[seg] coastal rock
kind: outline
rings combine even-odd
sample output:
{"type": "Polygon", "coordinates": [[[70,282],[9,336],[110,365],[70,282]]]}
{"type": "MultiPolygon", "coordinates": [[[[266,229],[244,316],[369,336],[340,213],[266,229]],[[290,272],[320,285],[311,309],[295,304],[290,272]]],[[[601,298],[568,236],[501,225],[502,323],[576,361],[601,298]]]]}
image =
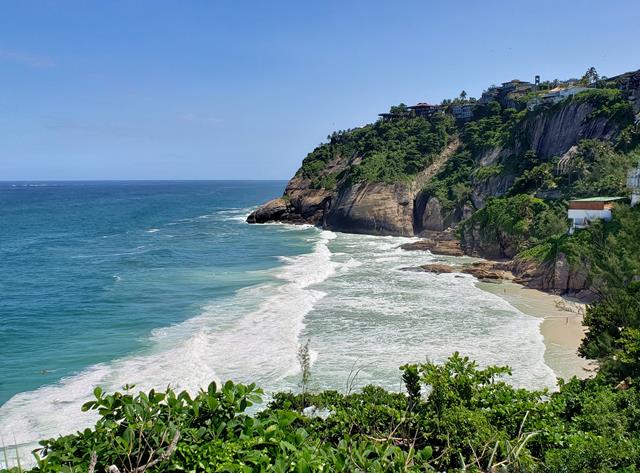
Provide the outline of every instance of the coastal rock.
{"type": "Polygon", "coordinates": [[[420,195],[416,201],[416,208],[417,218],[420,218],[421,229],[432,231],[442,231],[445,227],[445,223],[442,214],[442,207],[437,197],[430,197],[420,195]]]}
{"type": "Polygon", "coordinates": [[[454,256],[463,256],[464,254],[457,239],[455,237],[452,232],[431,232],[426,234],[430,237],[415,242],[407,243],[400,246],[401,249],[408,251],[430,251],[433,255],[454,256]]]}
{"type": "Polygon", "coordinates": [[[568,294],[576,297],[584,301],[594,300],[596,293],[592,283],[585,275],[589,274],[589,269],[579,265],[573,265],[568,262],[565,253],[559,253],[553,261],[539,262],[529,258],[515,258],[511,268],[515,278],[514,281],[530,288],[561,294],[568,294]]]}
{"type": "Polygon", "coordinates": [[[393,184],[364,182],[343,188],[332,202],[324,219],[324,227],[328,229],[353,233],[361,233],[379,235],[413,236],[413,196],[408,185],[400,183],[393,184]]]}
{"type": "Polygon", "coordinates": [[[506,280],[512,279],[511,266],[509,262],[491,261],[484,261],[480,262],[476,262],[462,268],[462,273],[469,274],[479,279],[506,280]]]}
{"type": "Polygon", "coordinates": [[[450,265],[438,263],[427,264],[411,268],[401,268],[404,270],[410,271],[425,272],[437,274],[462,273],[471,275],[481,280],[507,280],[512,278],[508,263],[483,261],[465,265],[450,265]]]}
{"type": "Polygon", "coordinates": [[[322,225],[324,216],[333,196],[333,192],[323,189],[314,189],[311,181],[303,177],[298,173],[289,181],[284,194],[288,199],[292,210],[292,215],[312,225],[322,225]]]}
{"type": "Polygon", "coordinates": [[[289,182],[285,192],[285,197],[272,200],[251,213],[247,219],[247,223],[262,223],[274,221],[281,221],[291,223],[305,223],[321,226],[327,229],[352,233],[359,233],[380,235],[413,236],[413,197],[410,187],[406,184],[360,183],[350,186],[345,186],[338,192],[310,188],[308,180],[297,176],[289,182]]]}
{"type": "MultiPolygon", "coordinates": [[[[388,183],[384,182],[362,182],[352,183],[346,176],[345,170],[360,163],[362,159],[359,155],[347,156],[334,156],[314,181],[305,177],[304,169],[300,169],[287,185],[283,198],[287,204],[285,209],[281,200],[277,203],[270,202],[251,214],[247,220],[250,224],[268,221],[281,221],[293,223],[307,223],[338,231],[379,235],[404,236],[413,236],[420,225],[415,222],[415,204],[421,188],[435,175],[460,146],[460,140],[454,135],[449,145],[409,182],[388,183]],[[328,186],[323,179],[331,177],[332,183],[328,186]]],[[[431,205],[433,222],[429,227],[441,229],[462,219],[462,210],[452,219],[442,221],[436,199],[431,205]]]]}
{"type": "Polygon", "coordinates": [[[448,273],[459,272],[456,267],[444,264],[432,264],[422,265],[418,267],[414,267],[402,268],[401,269],[406,271],[425,272],[437,274],[444,274],[448,273]]]}
{"type": "Polygon", "coordinates": [[[277,198],[268,202],[250,214],[247,218],[247,223],[263,223],[282,220],[290,218],[292,209],[288,201],[282,198],[277,198]]]}

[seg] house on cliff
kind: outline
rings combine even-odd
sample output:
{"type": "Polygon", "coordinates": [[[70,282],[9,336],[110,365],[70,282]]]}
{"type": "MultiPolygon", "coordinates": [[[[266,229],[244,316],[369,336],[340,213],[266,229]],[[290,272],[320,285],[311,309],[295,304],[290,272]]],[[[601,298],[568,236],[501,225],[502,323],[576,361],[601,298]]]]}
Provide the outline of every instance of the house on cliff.
{"type": "Polygon", "coordinates": [[[443,107],[440,105],[435,105],[427,103],[419,103],[408,107],[408,109],[412,110],[416,116],[420,117],[424,117],[426,118],[430,117],[436,113],[443,111],[443,107]]]}
{"type": "Polygon", "coordinates": [[[568,213],[568,217],[571,221],[571,226],[569,230],[569,234],[573,234],[576,229],[580,229],[588,227],[591,222],[597,220],[609,221],[612,217],[613,204],[617,201],[624,199],[624,197],[592,197],[588,198],[571,200],[569,204],[568,213]]]}
{"type": "Polygon", "coordinates": [[[577,86],[575,87],[561,88],[557,88],[552,90],[546,94],[541,97],[543,103],[547,103],[554,104],[559,102],[567,98],[575,95],[581,92],[588,90],[588,87],[581,87],[577,86]]]}
{"type": "Polygon", "coordinates": [[[391,120],[405,118],[412,115],[407,115],[406,111],[412,112],[413,116],[428,118],[439,112],[443,112],[445,108],[441,105],[435,105],[427,103],[419,103],[413,106],[409,106],[399,110],[399,107],[392,107],[391,111],[387,113],[383,113],[377,114],[384,120],[391,120]]]}
{"type": "Polygon", "coordinates": [[[510,108],[516,105],[515,99],[537,89],[539,82],[539,76],[536,76],[536,84],[515,79],[503,83],[499,86],[493,85],[484,91],[478,102],[480,104],[486,104],[495,100],[504,108],[510,108]]]}

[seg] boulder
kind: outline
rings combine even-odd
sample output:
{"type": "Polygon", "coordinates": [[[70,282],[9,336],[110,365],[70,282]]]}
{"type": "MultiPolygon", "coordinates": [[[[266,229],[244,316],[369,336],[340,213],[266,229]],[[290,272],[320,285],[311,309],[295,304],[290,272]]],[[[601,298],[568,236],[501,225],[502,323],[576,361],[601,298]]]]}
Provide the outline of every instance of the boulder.
{"type": "Polygon", "coordinates": [[[277,198],[268,202],[250,214],[247,218],[247,223],[262,223],[285,220],[290,216],[291,211],[291,207],[287,199],[281,198],[277,198]]]}

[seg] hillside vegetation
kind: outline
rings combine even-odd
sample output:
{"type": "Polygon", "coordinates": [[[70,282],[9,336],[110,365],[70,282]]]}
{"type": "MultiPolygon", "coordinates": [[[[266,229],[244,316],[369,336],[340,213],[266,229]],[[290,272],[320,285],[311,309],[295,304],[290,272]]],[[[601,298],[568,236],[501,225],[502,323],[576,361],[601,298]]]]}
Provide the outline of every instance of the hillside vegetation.
{"type": "Polygon", "coordinates": [[[337,180],[346,177],[348,182],[355,183],[364,181],[373,182],[396,182],[406,180],[413,176],[430,164],[434,156],[444,149],[454,128],[454,123],[450,116],[440,114],[430,119],[412,116],[402,105],[392,109],[404,111],[406,119],[389,121],[380,121],[360,128],[334,133],[328,137],[328,142],[317,147],[303,160],[300,172],[306,177],[312,179],[312,187],[334,189],[337,180]],[[350,167],[341,173],[333,173],[326,168],[337,158],[346,158],[354,162],[350,167]]]}

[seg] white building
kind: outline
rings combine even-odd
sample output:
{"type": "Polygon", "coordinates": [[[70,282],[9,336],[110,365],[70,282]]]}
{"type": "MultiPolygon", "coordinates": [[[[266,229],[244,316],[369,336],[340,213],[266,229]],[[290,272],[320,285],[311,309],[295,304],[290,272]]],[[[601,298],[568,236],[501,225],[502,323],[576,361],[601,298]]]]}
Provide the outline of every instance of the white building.
{"type": "Polygon", "coordinates": [[[568,217],[572,223],[569,232],[571,235],[577,229],[586,228],[593,220],[602,220],[609,221],[612,217],[612,209],[615,201],[623,199],[623,197],[591,197],[593,198],[577,199],[569,202],[568,217]]]}
{"type": "Polygon", "coordinates": [[[590,89],[583,87],[571,87],[560,89],[554,89],[549,92],[541,97],[543,102],[555,104],[569,97],[590,89]]]}

